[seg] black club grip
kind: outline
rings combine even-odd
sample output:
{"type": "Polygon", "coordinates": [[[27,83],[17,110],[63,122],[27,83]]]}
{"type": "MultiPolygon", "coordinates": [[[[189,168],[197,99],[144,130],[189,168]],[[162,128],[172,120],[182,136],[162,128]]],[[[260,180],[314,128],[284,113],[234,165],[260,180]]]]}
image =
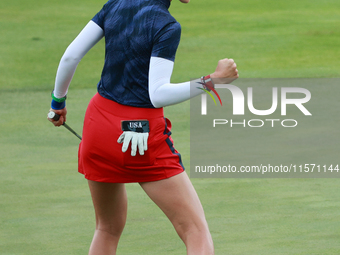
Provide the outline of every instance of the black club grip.
{"type": "Polygon", "coordinates": [[[52,120],[58,121],[60,117],[61,116],[56,113],[52,111],[51,110],[48,114],[48,116],[50,119],[54,119],[52,120]]]}

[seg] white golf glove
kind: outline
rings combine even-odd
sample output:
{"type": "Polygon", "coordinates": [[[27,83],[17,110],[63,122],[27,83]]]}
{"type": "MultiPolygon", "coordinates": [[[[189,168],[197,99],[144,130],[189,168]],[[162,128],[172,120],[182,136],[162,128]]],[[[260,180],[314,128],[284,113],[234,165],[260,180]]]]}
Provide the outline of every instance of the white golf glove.
{"type": "Polygon", "coordinates": [[[135,157],[137,150],[137,146],[140,155],[144,155],[144,151],[148,150],[147,142],[149,134],[150,133],[142,133],[130,131],[124,131],[120,136],[117,141],[119,143],[123,143],[122,148],[122,152],[126,152],[129,146],[129,145],[131,141],[131,155],[135,157]]]}
{"type": "Polygon", "coordinates": [[[133,120],[129,121],[122,121],[121,126],[122,124],[122,129],[123,133],[120,136],[117,141],[119,143],[123,143],[122,150],[124,154],[127,150],[129,146],[129,145],[131,141],[131,155],[135,157],[137,150],[137,146],[140,155],[144,155],[144,150],[145,152],[148,148],[147,141],[148,141],[149,131],[149,124],[148,120],[133,120]]]}

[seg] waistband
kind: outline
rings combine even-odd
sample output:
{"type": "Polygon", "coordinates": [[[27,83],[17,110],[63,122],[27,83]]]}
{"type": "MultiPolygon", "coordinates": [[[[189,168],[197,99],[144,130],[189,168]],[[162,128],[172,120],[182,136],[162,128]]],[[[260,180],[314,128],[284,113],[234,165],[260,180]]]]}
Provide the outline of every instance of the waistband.
{"type": "Polygon", "coordinates": [[[98,93],[96,93],[92,99],[92,101],[95,105],[97,107],[104,111],[105,111],[116,116],[122,117],[130,119],[146,119],[162,117],[164,116],[164,113],[163,108],[145,108],[129,106],[123,105],[111,100],[107,99],[103,97],[98,93]]]}

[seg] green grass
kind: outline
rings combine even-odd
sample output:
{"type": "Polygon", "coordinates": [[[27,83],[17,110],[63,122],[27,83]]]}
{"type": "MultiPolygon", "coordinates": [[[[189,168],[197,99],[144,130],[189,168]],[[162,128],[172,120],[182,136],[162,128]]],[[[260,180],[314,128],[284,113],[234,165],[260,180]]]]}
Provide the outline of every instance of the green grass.
{"type": "MultiPolygon", "coordinates": [[[[63,128],[54,128],[46,119],[58,61],[68,45],[105,1],[83,0],[58,0],[45,1],[1,0],[0,5],[0,247],[0,254],[8,255],[31,254],[86,254],[91,241],[94,228],[94,214],[86,180],[77,173],[77,155],[78,139],[63,128]]],[[[213,72],[218,60],[225,57],[235,58],[242,78],[329,77],[339,77],[340,30],[338,23],[340,2],[333,0],[272,1],[268,0],[238,1],[222,0],[193,0],[187,6],[173,0],[170,12],[182,23],[182,40],[178,51],[172,81],[179,82],[213,72]]],[[[217,255],[234,254],[340,254],[339,200],[338,179],[192,179],[193,183],[202,201],[214,240],[217,255]]],[[[129,200],[128,220],[119,247],[118,254],[185,254],[185,248],[169,222],[160,210],[154,205],[137,184],[128,184],[127,188],[129,200]]],[[[103,62],[104,46],[101,41],[80,63],[70,89],[68,101],[68,124],[80,133],[84,114],[87,103],[95,92],[103,62]]],[[[189,170],[189,102],[165,109],[167,117],[173,122],[173,136],[176,148],[181,152],[185,165],[189,170]]]]}

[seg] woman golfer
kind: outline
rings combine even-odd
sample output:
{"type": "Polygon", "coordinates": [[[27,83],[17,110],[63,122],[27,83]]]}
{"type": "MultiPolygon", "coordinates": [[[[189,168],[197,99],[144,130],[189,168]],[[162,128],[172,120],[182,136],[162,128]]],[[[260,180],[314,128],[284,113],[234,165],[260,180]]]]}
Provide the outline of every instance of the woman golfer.
{"type": "MultiPolygon", "coordinates": [[[[55,126],[60,126],[66,119],[65,101],[68,88],[79,61],[95,44],[105,37],[105,62],[98,86],[98,92],[90,102],[85,116],[82,141],[79,148],[79,170],[88,180],[96,215],[96,228],[89,254],[116,254],[117,245],[126,221],[127,209],[127,197],[124,183],[138,182],[150,198],[156,203],[169,219],[191,255],[214,254],[213,244],[201,203],[183,167],[180,154],[175,150],[170,134],[171,122],[163,116],[163,107],[182,102],[202,93],[201,88],[190,92],[190,82],[175,84],[170,83],[176,51],[180,40],[181,29],[179,24],[169,13],[170,0],[109,0],[87,25],[65,51],[58,68],[54,90],[52,94],[51,110],[60,115],[60,119],[56,121],[49,119],[55,126]]],[[[215,72],[194,81],[194,86],[207,89],[213,88],[212,78],[228,78],[229,81],[238,77],[236,65],[232,59],[224,59],[219,61],[215,72]]],[[[185,4],[190,0],[179,0],[185,4]]]]}

